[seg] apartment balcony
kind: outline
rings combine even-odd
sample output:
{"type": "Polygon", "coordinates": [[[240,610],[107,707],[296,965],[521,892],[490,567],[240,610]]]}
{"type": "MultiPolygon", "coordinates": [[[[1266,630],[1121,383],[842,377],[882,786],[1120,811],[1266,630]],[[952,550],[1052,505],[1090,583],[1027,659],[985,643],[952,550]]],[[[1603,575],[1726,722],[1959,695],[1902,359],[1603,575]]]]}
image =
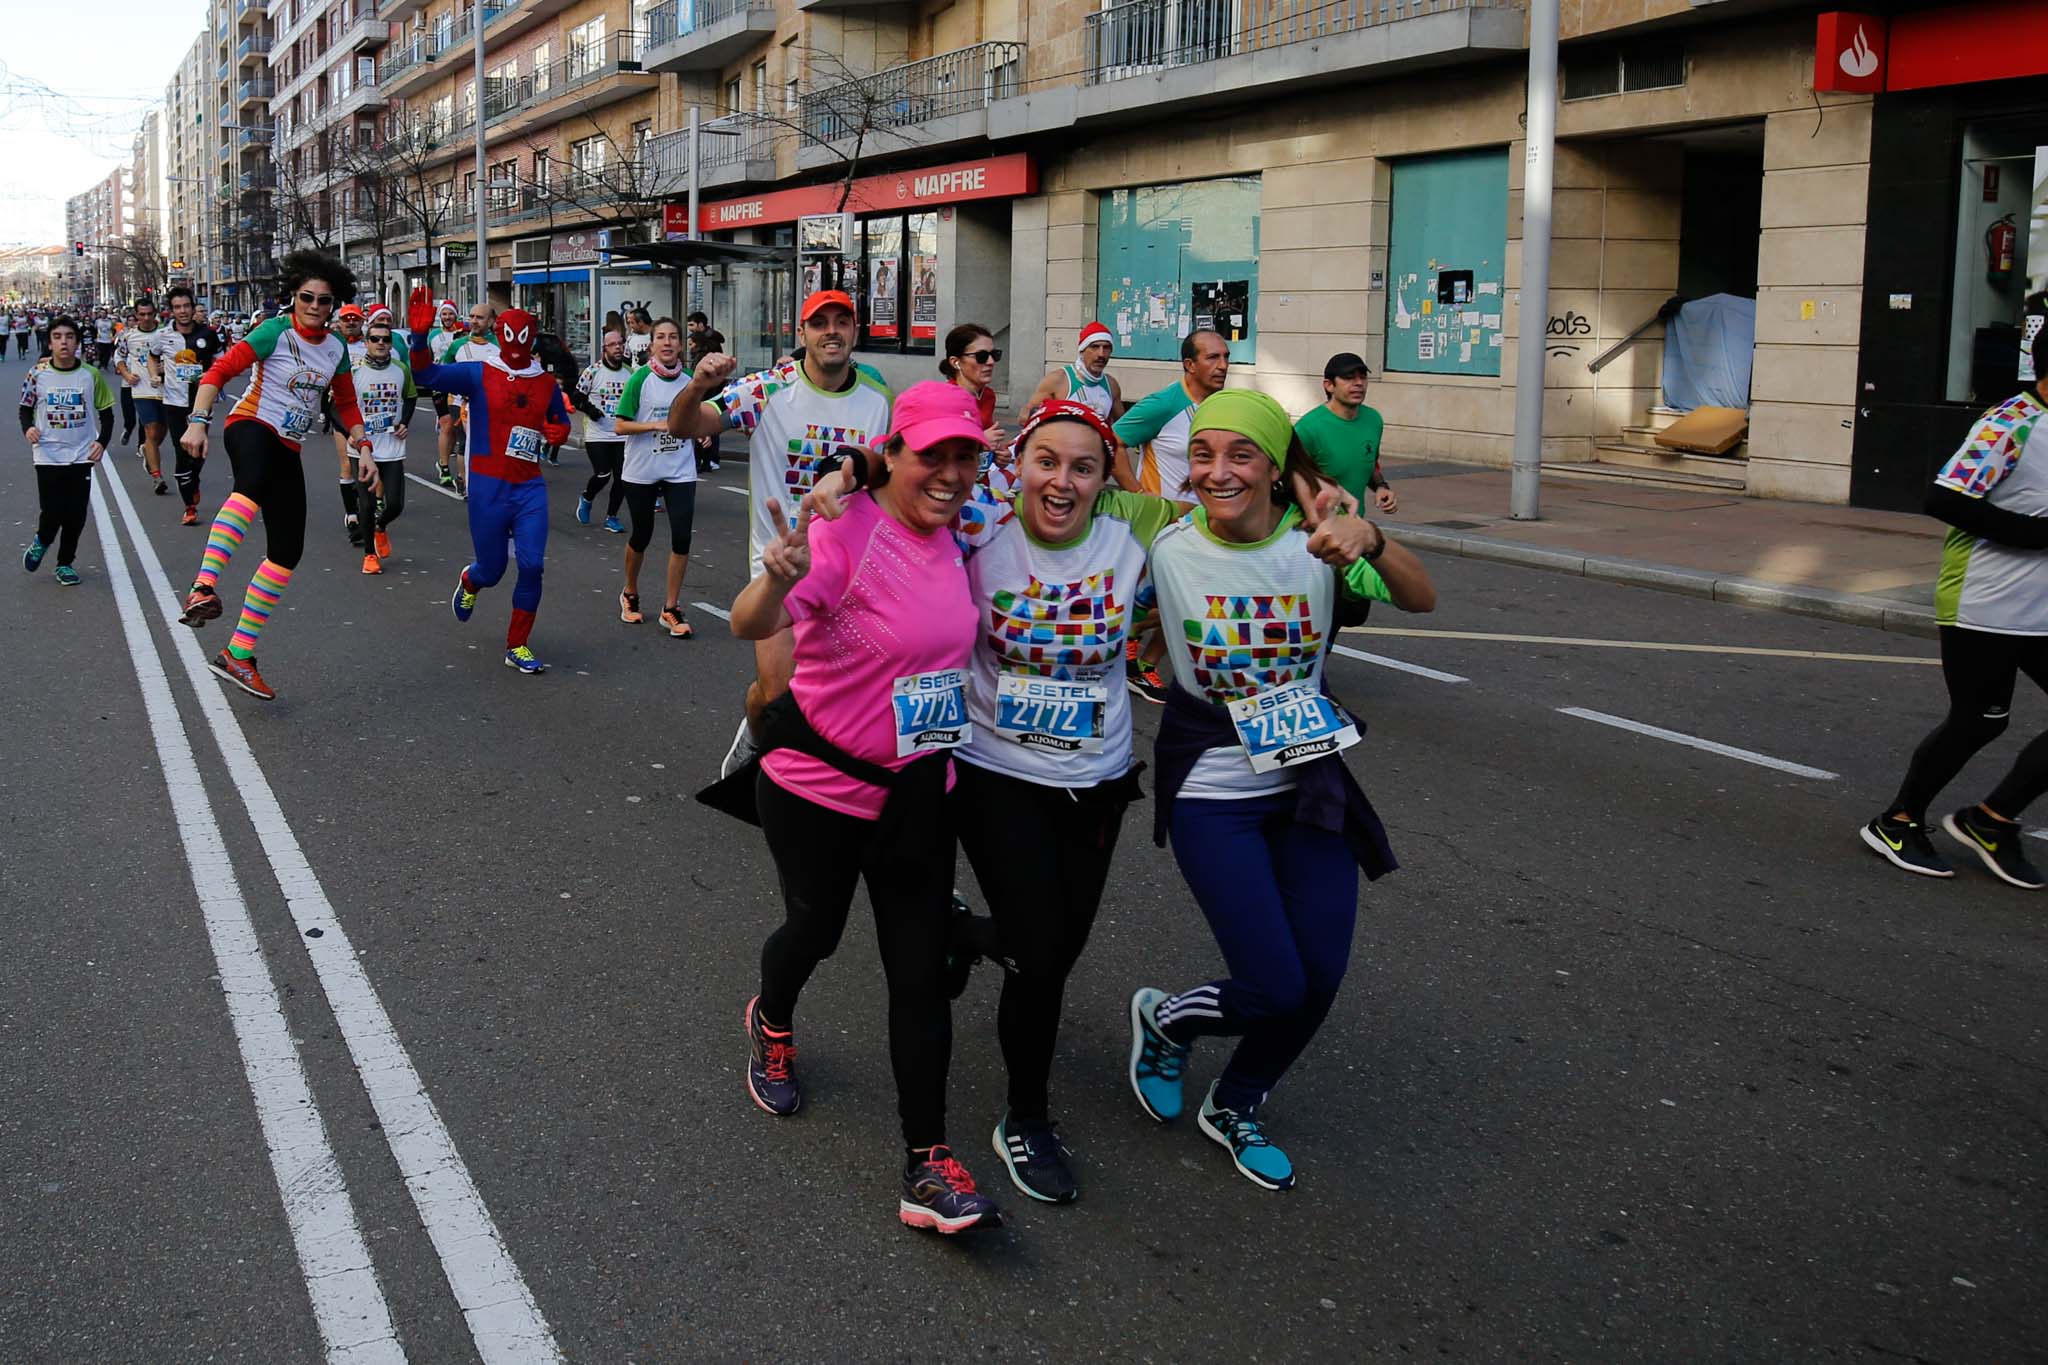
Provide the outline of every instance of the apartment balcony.
{"type": "Polygon", "coordinates": [[[236,105],[238,109],[271,99],[276,93],[276,83],[268,76],[259,76],[244,80],[237,88],[236,105]]]}
{"type": "Polygon", "coordinates": [[[725,67],[774,35],[777,23],[773,0],[665,0],[647,12],[647,66],[657,72],[712,72],[725,67]]]}
{"type": "Polygon", "coordinates": [[[1208,0],[1128,0],[1084,17],[1081,83],[1038,90],[1004,102],[990,113],[990,137],[1017,136],[1159,116],[1307,89],[1348,85],[1407,72],[1527,51],[1523,0],[1208,0]]]}
{"type": "Polygon", "coordinates": [[[238,28],[254,24],[260,24],[266,14],[266,6],[263,0],[235,0],[235,23],[238,28]]]}
{"type": "Polygon", "coordinates": [[[377,17],[392,23],[403,22],[426,8],[427,0],[381,0],[377,7],[377,17]]]}
{"type": "Polygon", "coordinates": [[[366,14],[352,22],[346,27],[330,51],[356,52],[365,48],[380,46],[389,40],[391,33],[391,24],[387,19],[371,14],[366,14]]]}
{"type": "Polygon", "coordinates": [[[578,0],[510,0],[507,14],[494,32],[494,43],[501,37],[508,40],[526,32],[540,23],[569,9],[578,0]]]}
{"type": "Polygon", "coordinates": [[[265,192],[275,189],[277,181],[275,169],[266,167],[241,172],[236,178],[236,190],[241,193],[256,193],[265,192]]]}
{"type": "Polygon", "coordinates": [[[239,151],[263,150],[267,152],[276,140],[276,126],[270,123],[244,124],[235,132],[234,145],[239,151]]]}
{"type": "Polygon", "coordinates": [[[803,94],[799,114],[804,137],[798,149],[798,167],[812,169],[841,163],[856,139],[862,140],[870,154],[882,146],[929,148],[979,140],[989,136],[989,109],[995,102],[1016,94],[1021,87],[1026,49],[1020,42],[987,42],[803,94]]]}
{"type": "MultiPolygon", "coordinates": [[[[399,98],[447,74],[455,63],[449,56],[459,50],[464,57],[471,51],[474,10],[450,26],[445,36],[438,31],[421,33],[391,44],[379,66],[377,82],[389,98],[399,98]]],[[[494,27],[508,12],[507,7],[485,9],[485,24],[495,38],[499,31],[494,27]]]]}
{"type": "Polygon", "coordinates": [[[273,40],[269,37],[258,34],[252,34],[243,38],[236,48],[236,61],[237,65],[251,63],[269,56],[273,47],[273,40]]]}
{"type": "Polygon", "coordinates": [[[232,64],[224,59],[217,68],[217,81],[223,84],[227,83],[230,77],[232,64]]]}
{"type": "Polygon", "coordinates": [[[374,79],[355,86],[346,94],[329,107],[327,118],[329,122],[337,122],[362,111],[383,108],[389,104],[389,96],[374,79]]]}
{"type": "Polygon", "coordinates": [[[569,113],[599,109],[659,88],[659,76],[642,68],[642,36],[634,31],[610,33],[603,43],[574,48],[541,71],[503,81],[487,81],[484,102],[485,123],[490,139],[509,137],[557,121],[569,113]]]}
{"type": "MultiPolygon", "coordinates": [[[[699,190],[776,179],[773,139],[777,129],[742,113],[708,120],[700,126],[700,167],[698,179],[699,190]]],[[[651,139],[642,160],[641,179],[651,193],[674,197],[686,193],[689,181],[689,135],[686,129],[662,134],[651,139]]]]}

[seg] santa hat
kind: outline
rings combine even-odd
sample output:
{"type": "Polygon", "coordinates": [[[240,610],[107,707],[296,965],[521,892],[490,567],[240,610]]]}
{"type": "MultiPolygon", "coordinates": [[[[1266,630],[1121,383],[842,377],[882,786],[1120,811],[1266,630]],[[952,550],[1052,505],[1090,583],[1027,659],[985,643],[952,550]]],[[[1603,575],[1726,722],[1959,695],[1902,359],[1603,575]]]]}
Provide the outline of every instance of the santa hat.
{"type": "Polygon", "coordinates": [[[1101,321],[1091,321],[1083,326],[1080,332],[1077,347],[1077,356],[1085,351],[1090,345],[1100,342],[1108,342],[1114,347],[1114,339],[1110,330],[1101,321]]]}

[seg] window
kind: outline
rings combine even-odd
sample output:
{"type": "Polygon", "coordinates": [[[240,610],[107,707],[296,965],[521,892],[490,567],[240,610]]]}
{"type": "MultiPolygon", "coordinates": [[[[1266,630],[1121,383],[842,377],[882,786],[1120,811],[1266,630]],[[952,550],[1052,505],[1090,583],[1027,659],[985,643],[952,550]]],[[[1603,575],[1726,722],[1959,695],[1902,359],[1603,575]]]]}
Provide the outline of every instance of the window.
{"type": "Polygon", "coordinates": [[[1569,100],[1592,98],[1622,92],[1681,86],[1685,79],[1685,49],[1682,39],[1646,39],[1628,43],[1599,43],[1572,47],[1563,56],[1562,99],[1569,100]]]}
{"type": "Polygon", "coordinates": [[[794,113],[800,108],[799,83],[801,71],[795,46],[796,38],[792,36],[781,44],[781,67],[784,89],[784,113],[794,113]]]}
{"type": "Polygon", "coordinates": [[[861,224],[859,274],[851,290],[859,303],[860,347],[868,350],[931,354],[935,349],[939,263],[935,212],[870,218],[861,224]]]}
{"type": "Polygon", "coordinates": [[[635,162],[644,167],[650,159],[649,153],[653,132],[651,119],[638,121],[632,125],[632,157],[635,162]]]}
{"type": "Polygon", "coordinates": [[[533,50],[532,57],[533,87],[536,95],[544,93],[549,89],[552,79],[552,68],[551,43],[542,43],[533,50]]]}
{"type": "Polygon", "coordinates": [[[587,192],[601,179],[605,166],[605,143],[603,137],[592,137],[572,142],[570,149],[570,162],[571,168],[570,193],[587,192]]]}
{"type": "Polygon", "coordinates": [[[1178,360],[1182,338],[1197,327],[1213,327],[1229,340],[1231,358],[1242,363],[1256,360],[1255,314],[1257,305],[1260,180],[1253,176],[1114,190],[1100,198],[1096,314],[1116,331],[1119,354],[1135,359],[1178,360]]]}
{"type": "Polygon", "coordinates": [[[736,77],[726,83],[720,111],[723,114],[736,114],[742,111],[742,81],[736,77]]]}
{"type": "Polygon", "coordinates": [[[770,109],[768,66],[765,60],[754,62],[752,69],[752,75],[755,111],[765,113],[770,109]]]}
{"type": "Polygon", "coordinates": [[[1401,160],[1392,167],[1385,364],[1389,371],[1496,376],[1501,373],[1504,264],[1507,247],[1507,153],[1505,148],[1401,160]]]}
{"type": "Polygon", "coordinates": [[[1962,133],[1962,160],[1956,221],[1946,399],[1984,406],[2010,398],[2030,375],[2031,343],[2048,316],[2048,145],[2041,145],[2038,119],[2022,119],[1966,125],[1962,133]]]}
{"type": "Polygon", "coordinates": [[[570,30],[565,43],[565,77],[572,81],[594,73],[605,64],[605,18],[599,16],[570,30]]]}
{"type": "Polygon", "coordinates": [[[464,83],[461,88],[459,106],[461,123],[466,126],[473,122],[476,111],[476,100],[477,90],[476,83],[473,79],[464,83]]]}
{"type": "Polygon", "coordinates": [[[431,103],[423,132],[426,139],[432,141],[448,136],[453,127],[453,95],[445,94],[438,97],[431,103]]]}
{"type": "Polygon", "coordinates": [[[535,151],[533,158],[533,171],[532,178],[535,185],[542,192],[548,191],[552,185],[552,168],[553,162],[546,151],[535,151]]]}

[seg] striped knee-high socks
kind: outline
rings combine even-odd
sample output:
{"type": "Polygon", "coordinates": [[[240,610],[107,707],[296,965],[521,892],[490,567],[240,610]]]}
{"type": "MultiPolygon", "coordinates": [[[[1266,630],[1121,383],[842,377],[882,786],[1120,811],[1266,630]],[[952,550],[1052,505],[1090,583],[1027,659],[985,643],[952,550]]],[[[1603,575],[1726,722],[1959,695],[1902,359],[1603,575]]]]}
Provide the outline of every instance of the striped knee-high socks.
{"type": "Polygon", "coordinates": [[[258,510],[257,503],[237,491],[227,498],[212,524],[196,584],[213,587],[242,542],[258,510]]]}
{"type": "Polygon", "coordinates": [[[228,651],[235,659],[247,659],[253,655],[257,640],[291,578],[292,570],[278,565],[266,558],[258,567],[247,589],[237,627],[229,643],[228,651]]]}

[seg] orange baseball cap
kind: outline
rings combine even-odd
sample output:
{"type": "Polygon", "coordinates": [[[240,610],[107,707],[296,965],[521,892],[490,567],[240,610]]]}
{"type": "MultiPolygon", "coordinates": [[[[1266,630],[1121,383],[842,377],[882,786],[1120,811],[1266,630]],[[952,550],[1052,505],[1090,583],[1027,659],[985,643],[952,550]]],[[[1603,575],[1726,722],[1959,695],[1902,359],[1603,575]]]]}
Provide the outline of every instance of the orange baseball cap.
{"type": "Polygon", "coordinates": [[[843,290],[822,290],[813,293],[804,300],[800,312],[800,321],[806,322],[817,312],[826,306],[837,305],[845,308],[850,312],[857,312],[853,299],[843,290]]]}
{"type": "Polygon", "coordinates": [[[353,317],[359,319],[364,318],[364,313],[361,307],[352,303],[342,306],[337,313],[337,318],[346,318],[353,317]]]}

